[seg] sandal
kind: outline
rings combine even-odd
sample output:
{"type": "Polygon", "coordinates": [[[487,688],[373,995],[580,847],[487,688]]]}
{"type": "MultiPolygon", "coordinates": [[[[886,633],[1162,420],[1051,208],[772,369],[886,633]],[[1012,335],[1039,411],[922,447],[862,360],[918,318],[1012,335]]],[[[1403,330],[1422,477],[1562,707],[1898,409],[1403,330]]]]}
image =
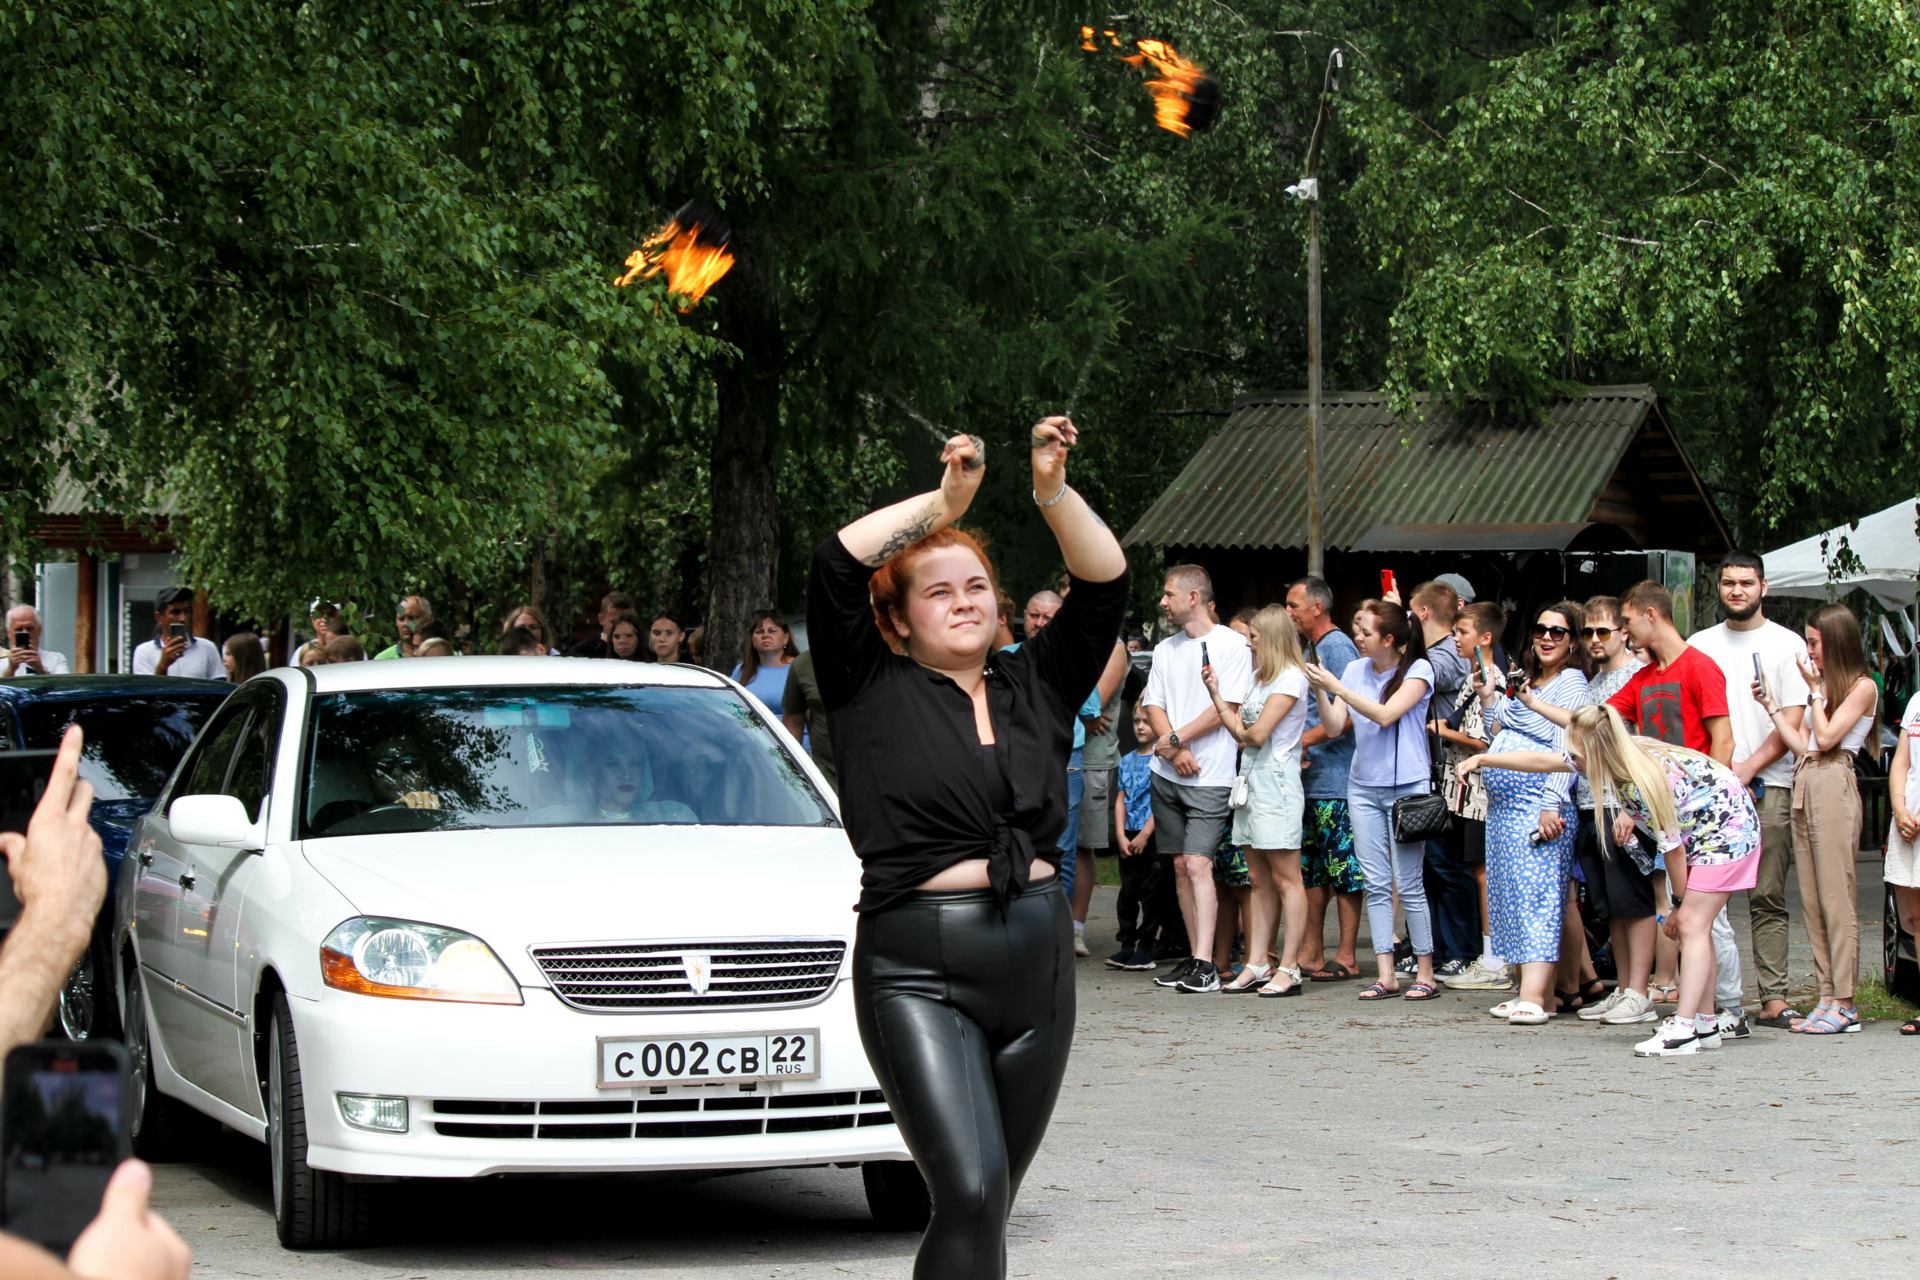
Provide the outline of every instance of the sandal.
{"type": "Polygon", "coordinates": [[[1827,1006],[1807,1019],[1800,1029],[1804,1034],[1821,1035],[1856,1033],[1862,1031],[1862,1025],[1856,1011],[1844,1010],[1837,1006],[1827,1006]]]}
{"type": "Polygon", "coordinates": [[[1777,1014],[1770,1016],[1756,1016],[1751,1020],[1756,1024],[1782,1030],[1793,1030],[1793,1023],[1803,1016],[1789,1005],[1777,1014]]]}
{"type": "Polygon", "coordinates": [[[1671,1004],[1677,1001],[1677,985],[1650,984],[1648,995],[1653,1004],[1671,1004]]]}
{"type": "Polygon", "coordinates": [[[1903,1022],[1899,1028],[1899,1034],[1905,1036],[1920,1035],[1920,1017],[1903,1022]]]}
{"type": "Polygon", "coordinates": [[[1301,995],[1303,976],[1299,968],[1288,968],[1276,966],[1271,980],[1264,986],[1260,987],[1256,993],[1260,998],[1282,998],[1301,995]],[[1283,989],[1276,986],[1283,975],[1289,979],[1291,985],[1283,989]]]}
{"type": "Polygon", "coordinates": [[[1490,1016],[1496,1019],[1505,1020],[1509,1018],[1517,1005],[1523,1003],[1516,997],[1501,1002],[1491,1007],[1487,1011],[1490,1016]]]}
{"type": "Polygon", "coordinates": [[[1813,1020],[1825,1014],[1831,1007],[1824,999],[1815,1005],[1806,1015],[1790,1020],[1788,1030],[1795,1033],[1804,1033],[1813,1020]]]}
{"type": "Polygon", "coordinates": [[[1438,997],[1440,992],[1436,983],[1424,981],[1417,981],[1404,994],[1402,998],[1409,1001],[1419,1001],[1430,1000],[1438,997]]]}
{"type": "Polygon", "coordinates": [[[1508,1018],[1509,1025],[1545,1025],[1554,1017],[1539,1005],[1530,1002],[1517,1000],[1512,1003],[1512,1010],[1508,1018]]]}
{"type": "Polygon", "coordinates": [[[1272,971],[1268,965],[1242,965],[1240,972],[1231,983],[1223,984],[1220,989],[1222,994],[1245,994],[1255,990],[1259,985],[1270,978],[1272,971]]]}
{"type": "Polygon", "coordinates": [[[1574,1012],[1584,1007],[1586,1003],[1586,998],[1580,991],[1563,991],[1556,989],[1553,993],[1557,1001],[1557,1012],[1562,1013],[1574,1012]]]}
{"type": "Polygon", "coordinates": [[[1397,987],[1392,989],[1386,988],[1383,983],[1376,981],[1359,993],[1358,998],[1364,1001],[1371,1001],[1398,998],[1400,993],[1397,987]]]}
{"type": "Polygon", "coordinates": [[[1340,981],[1351,980],[1358,977],[1358,973],[1336,961],[1322,965],[1319,969],[1306,971],[1305,977],[1314,981],[1340,981]]]}

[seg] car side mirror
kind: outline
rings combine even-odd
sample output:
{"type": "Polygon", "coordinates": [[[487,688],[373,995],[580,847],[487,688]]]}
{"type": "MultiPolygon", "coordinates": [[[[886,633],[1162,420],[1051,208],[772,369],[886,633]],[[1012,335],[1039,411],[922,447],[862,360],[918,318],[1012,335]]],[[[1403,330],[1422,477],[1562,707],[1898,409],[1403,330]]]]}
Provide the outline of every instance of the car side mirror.
{"type": "Polygon", "coordinates": [[[172,838],[183,843],[232,848],[255,853],[265,848],[264,834],[248,818],[243,804],[236,796],[220,795],[188,795],[176,799],[169,808],[168,819],[172,838]]]}

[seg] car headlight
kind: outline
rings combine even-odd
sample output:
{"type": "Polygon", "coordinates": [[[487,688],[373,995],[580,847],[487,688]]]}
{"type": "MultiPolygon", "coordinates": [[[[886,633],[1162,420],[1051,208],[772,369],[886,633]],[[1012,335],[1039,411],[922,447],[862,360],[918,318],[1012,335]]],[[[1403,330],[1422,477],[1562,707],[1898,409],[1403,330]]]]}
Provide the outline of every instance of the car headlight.
{"type": "Polygon", "coordinates": [[[407,921],[375,917],[356,917],[339,924],[321,945],[323,978],[328,987],[361,994],[391,998],[516,1005],[523,1003],[518,983],[484,941],[462,931],[407,921]]]}

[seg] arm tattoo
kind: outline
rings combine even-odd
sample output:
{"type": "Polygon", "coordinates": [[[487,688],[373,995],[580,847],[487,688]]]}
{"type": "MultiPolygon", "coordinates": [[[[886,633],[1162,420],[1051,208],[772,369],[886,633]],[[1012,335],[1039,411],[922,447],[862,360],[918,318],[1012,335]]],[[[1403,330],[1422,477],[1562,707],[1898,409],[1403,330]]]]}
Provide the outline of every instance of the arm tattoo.
{"type": "Polygon", "coordinates": [[[935,509],[930,505],[890,536],[876,555],[866,558],[862,562],[872,567],[877,568],[932,531],[936,518],[935,509]]]}

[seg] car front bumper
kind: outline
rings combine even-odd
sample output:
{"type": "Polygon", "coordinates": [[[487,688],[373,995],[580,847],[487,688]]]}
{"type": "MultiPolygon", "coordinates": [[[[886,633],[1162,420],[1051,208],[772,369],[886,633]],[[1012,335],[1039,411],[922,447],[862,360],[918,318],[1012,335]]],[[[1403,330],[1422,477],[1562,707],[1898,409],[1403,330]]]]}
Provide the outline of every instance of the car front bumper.
{"type": "Polygon", "coordinates": [[[822,1003],[793,1010],[660,1015],[596,1015],[573,1011],[544,989],[526,988],[522,1007],[406,1001],[327,991],[319,1001],[292,1000],[303,1087],[310,1166],[349,1174],[388,1177],[475,1177],[496,1174],[744,1169],[908,1157],[866,1060],[854,1018],[850,985],[842,981],[822,1003]],[[751,1091],[736,1083],[599,1089],[596,1077],[596,1038],[628,1035],[709,1036],[819,1029],[819,1079],[758,1083],[751,1091]],[[407,1098],[409,1127],[405,1133],[377,1132],[348,1126],[336,1101],[339,1093],[407,1098]],[[638,1103],[635,1113],[583,1112],[581,1104],[638,1103]]]}

